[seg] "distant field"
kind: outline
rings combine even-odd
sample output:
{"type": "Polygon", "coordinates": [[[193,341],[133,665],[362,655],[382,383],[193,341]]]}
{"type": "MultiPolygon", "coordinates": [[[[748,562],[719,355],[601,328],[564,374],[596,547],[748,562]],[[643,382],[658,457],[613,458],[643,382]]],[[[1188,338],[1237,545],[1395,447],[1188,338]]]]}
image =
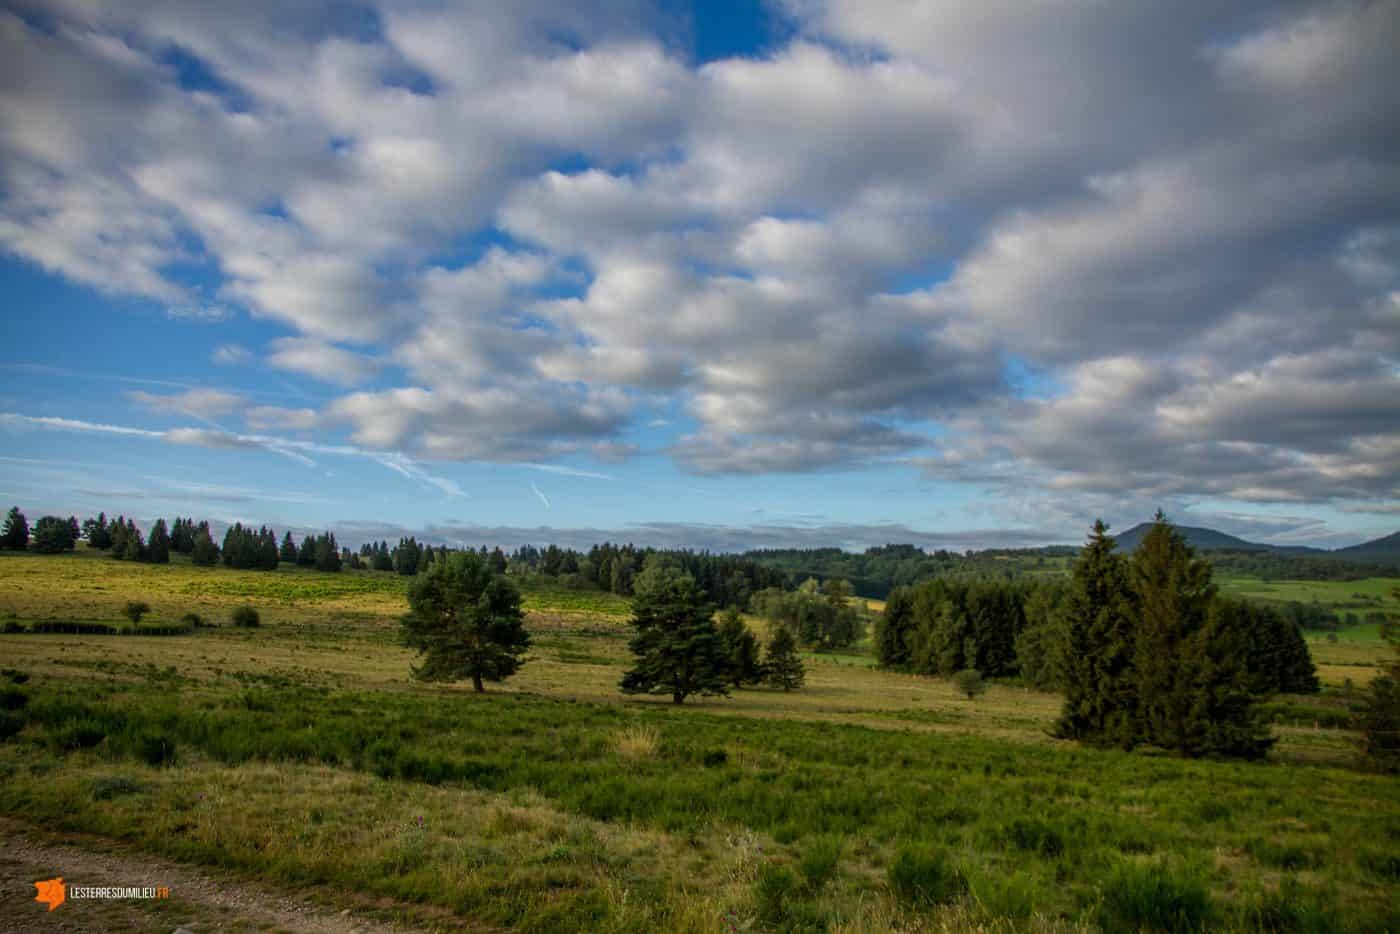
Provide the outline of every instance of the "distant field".
{"type": "Polygon", "coordinates": [[[1400,602],[1393,594],[1400,585],[1400,577],[1382,578],[1370,578],[1354,581],[1265,581],[1253,578],[1216,577],[1222,592],[1263,601],[1284,602],[1317,603],[1341,613],[1354,612],[1361,616],[1373,610],[1400,613],[1400,602]]]}
{"type": "MultiPolygon", "coordinates": [[[[612,595],[527,586],[533,657],[518,677],[478,698],[466,688],[422,685],[407,677],[411,655],[396,642],[405,579],[387,574],[270,573],[122,564],[95,555],[50,556],[0,556],[0,619],[117,621],[127,599],[151,603],[153,620],[174,622],[191,609],[225,625],[169,638],[0,634],[0,668],[25,672],[29,725],[0,748],[0,814],[59,835],[86,834],[321,900],[332,908],[431,928],[517,926],[538,930],[693,931],[780,930],[1082,930],[1114,926],[1114,886],[1158,877],[1195,880],[1209,893],[1217,928],[1239,928],[1277,908],[1285,879],[1295,908],[1353,932],[1400,928],[1393,897],[1400,840],[1400,785],[1355,769],[1356,735],[1344,726],[1349,694],[1338,686],[1316,698],[1276,700],[1280,741],[1268,764],[1244,765],[1085,749],[1048,738],[1060,698],[1001,683],[971,703],[942,680],[878,671],[867,654],[808,656],[808,687],[800,691],[748,690],[675,708],[663,701],[622,697],[615,687],[628,661],[626,603],[612,595]],[[903,847],[937,845],[965,876],[971,895],[947,906],[917,908],[895,896],[885,876],[903,847]],[[250,631],[226,625],[228,611],[247,601],[263,612],[265,626],[250,631]],[[801,881],[824,847],[835,851],[833,876],[801,881]],[[780,869],[799,881],[774,896],[780,869]]],[[[1327,668],[1359,675],[1383,647],[1362,634],[1312,646],[1327,668]]]]}

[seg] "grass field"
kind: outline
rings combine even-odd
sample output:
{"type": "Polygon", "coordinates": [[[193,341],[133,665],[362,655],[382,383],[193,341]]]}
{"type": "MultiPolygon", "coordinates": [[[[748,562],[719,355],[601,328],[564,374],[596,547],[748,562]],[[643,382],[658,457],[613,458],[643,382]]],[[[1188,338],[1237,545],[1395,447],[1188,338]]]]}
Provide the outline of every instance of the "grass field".
{"type": "Polygon", "coordinates": [[[0,814],[41,834],[85,835],[320,901],[330,909],[431,929],[521,927],[537,930],[1019,930],[1136,929],[1172,915],[1223,930],[1400,930],[1393,891],[1400,880],[1400,784],[1355,768],[1356,740],[1344,713],[1356,694],[1330,671],[1369,672],[1383,648],[1361,632],[1313,645],[1331,686],[1320,697],[1276,699],[1278,744],[1268,763],[1246,765],[1082,749],[1047,737],[1060,699],[1004,683],[970,703],[943,681],[878,671],[864,655],[810,657],[804,691],[748,690],[683,706],[619,695],[615,686],[627,662],[626,603],[612,596],[530,586],[526,602],[535,648],[521,675],[479,697],[466,688],[420,685],[408,679],[409,654],[396,641],[404,582],[394,575],[258,572],[133,565],[82,555],[0,557],[0,619],[119,621],[126,600],[145,600],[152,621],[174,623],[191,610],[223,625],[175,637],[0,634],[0,667],[29,677],[0,691],[28,699],[10,721],[24,727],[0,747],[0,814]],[[245,602],[261,610],[262,628],[234,629],[227,615],[245,602]]]}

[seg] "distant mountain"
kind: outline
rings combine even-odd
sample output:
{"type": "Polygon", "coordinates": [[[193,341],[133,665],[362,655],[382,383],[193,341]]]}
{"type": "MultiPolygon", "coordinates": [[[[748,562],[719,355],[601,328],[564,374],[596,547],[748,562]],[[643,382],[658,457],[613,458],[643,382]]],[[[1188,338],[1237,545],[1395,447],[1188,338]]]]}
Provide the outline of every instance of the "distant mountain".
{"type": "Polygon", "coordinates": [[[1400,565],[1400,531],[1387,536],[1356,545],[1338,549],[1330,552],[1333,556],[1348,560],[1400,565]]]}
{"type": "MultiPolygon", "coordinates": [[[[1352,562],[1394,565],[1400,565],[1400,532],[1357,545],[1331,550],[1302,546],[1280,546],[1252,542],[1208,528],[1175,526],[1190,546],[1202,551],[1266,552],[1277,554],[1331,558],[1352,562]]],[[[1130,552],[1136,549],[1153,523],[1144,522],[1114,537],[1121,551],[1130,552]]]]}

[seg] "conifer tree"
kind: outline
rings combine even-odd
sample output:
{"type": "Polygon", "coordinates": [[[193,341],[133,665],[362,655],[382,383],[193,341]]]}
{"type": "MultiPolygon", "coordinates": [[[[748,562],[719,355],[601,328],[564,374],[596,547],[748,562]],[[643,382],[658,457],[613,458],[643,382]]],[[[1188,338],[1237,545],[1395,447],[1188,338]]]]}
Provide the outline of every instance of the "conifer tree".
{"type": "Polygon", "coordinates": [[[333,533],[327,532],[322,535],[316,537],[315,548],[315,566],[319,571],[335,573],[341,571],[341,556],[333,533]]]}
{"type": "Polygon", "coordinates": [[[31,541],[36,551],[47,554],[57,554],[73,548],[74,540],[72,529],[67,520],[56,516],[43,516],[36,522],[32,531],[31,541]]]}
{"type": "Polygon", "coordinates": [[[109,526],[110,551],[113,558],[124,561],[126,557],[127,533],[127,525],[124,517],[119,516],[112,520],[109,526]]]}
{"type": "Polygon", "coordinates": [[[104,550],[112,546],[111,536],[105,513],[101,512],[96,518],[87,520],[84,524],[84,532],[89,548],[104,550]]]}
{"type": "Polygon", "coordinates": [[[217,565],[221,559],[219,549],[213,539],[207,522],[202,522],[194,531],[192,537],[191,561],[193,565],[211,567],[217,565]]]}
{"type": "Polygon", "coordinates": [[[317,549],[317,537],[309,534],[303,538],[296,561],[297,565],[303,567],[314,567],[316,563],[317,549]]]}
{"type": "Polygon", "coordinates": [[[530,641],[524,622],[520,595],[512,580],[492,572],[490,565],[468,549],[435,562],[431,570],[418,576],[408,587],[409,612],[402,620],[405,643],[423,654],[422,664],[413,668],[414,677],[427,681],[454,681],[470,677],[477,692],[484,691],[484,681],[501,681],[519,670],[530,641]]]}
{"type": "Polygon", "coordinates": [[[792,632],[786,627],[778,626],[768,644],[764,668],[767,679],[771,684],[781,687],[786,692],[802,687],[805,677],[805,671],[800,657],[797,651],[797,644],[792,632]]]}
{"type": "Polygon", "coordinates": [[[152,563],[163,564],[169,563],[170,541],[165,522],[163,518],[158,518],[152,526],[147,546],[147,560],[152,563]]]}
{"type": "Polygon", "coordinates": [[[719,630],[724,646],[728,667],[728,676],[731,684],[736,687],[761,682],[763,675],[758,642],[755,636],[745,623],[737,607],[731,605],[721,614],[719,630]]]}
{"type": "Polygon", "coordinates": [[[1189,657],[1193,641],[1206,625],[1215,590],[1208,561],[1197,558],[1194,551],[1159,511],[1152,527],[1144,537],[1132,559],[1130,579],[1139,610],[1139,625],[1134,659],[1138,696],[1138,719],[1143,740],[1185,754],[1189,752],[1192,712],[1198,689],[1191,666],[1200,659],[1189,657]]]}
{"type": "Polygon", "coordinates": [[[126,523],[123,539],[124,544],[122,557],[126,560],[138,562],[147,560],[147,549],[140,530],[135,525],[134,520],[128,519],[126,523]]]}
{"type": "MultiPolygon", "coordinates": [[[[1400,625],[1393,621],[1385,621],[1381,627],[1381,636],[1395,650],[1388,664],[1383,667],[1381,674],[1374,678],[1368,687],[1360,719],[1363,741],[1363,753],[1368,764],[1382,772],[1400,773],[1400,625]]],[[[1400,600],[1400,590],[1393,590],[1391,595],[1400,600]]]]}
{"type": "Polygon", "coordinates": [[[636,657],[636,665],[623,675],[620,686],[623,693],[669,694],[674,704],[682,704],[686,697],[696,694],[725,695],[729,694],[723,642],[712,617],[713,611],[694,580],[656,554],[635,581],[631,623],[638,630],[628,646],[636,657]]]}
{"type": "Polygon", "coordinates": [[[875,628],[875,641],[877,657],[882,667],[899,668],[909,664],[910,658],[908,639],[914,624],[912,595],[908,588],[898,587],[889,593],[884,610],[878,619],[875,628]]]}
{"type": "Polygon", "coordinates": [[[1055,728],[1056,735],[1098,745],[1116,745],[1128,749],[1136,742],[1134,655],[1134,610],[1129,597],[1126,562],[1115,551],[1116,544],[1101,519],[1097,521],[1085,546],[1073,564],[1071,586],[1065,610],[1066,636],[1065,704],[1055,728]]]}
{"type": "Polygon", "coordinates": [[[298,563],[298,551],[291,532],[288,530],[284,535],[280,548],[279,557],[281,562],[292,564],[298,563]]]}
{"type": "Polygon", "coordinates": [[[23,550],[28,547],[30,532],[26,517],[20,510],[18,506],[13,506],[9,511],[0,532],[0,548],[15,550],[23,550]]]}

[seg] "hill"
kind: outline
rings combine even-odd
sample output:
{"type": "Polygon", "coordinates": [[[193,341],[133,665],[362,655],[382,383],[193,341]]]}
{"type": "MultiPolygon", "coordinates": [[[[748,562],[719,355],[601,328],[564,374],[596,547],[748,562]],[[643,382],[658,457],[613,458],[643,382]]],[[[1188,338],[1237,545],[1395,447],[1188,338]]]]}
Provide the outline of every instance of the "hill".
{"type": "Polygon", "coordinates": [[[1351,561],[1362,561],[1400,566],[1400,531],[1387,536],[1345,548],[1337,549],[1330,554],[1351,561]]]}
{"type": "MultiPolygon", "coordinates": [[[[1184,536],[1188,544],[1201,551],[1270,551],[1279,550],[1273,546],[1250,542],[1229,534],[1202,527],[1176,526],[1176,530],[1184,536]]],[[[1120,549],[1124,551],[1134,551],[1152,526],[1151,522],[1144,522],[1114,537],[1120,549]]],[[[1309,552],[1323,553],[1316,549],[1308,549],[1309,552]]]]}

